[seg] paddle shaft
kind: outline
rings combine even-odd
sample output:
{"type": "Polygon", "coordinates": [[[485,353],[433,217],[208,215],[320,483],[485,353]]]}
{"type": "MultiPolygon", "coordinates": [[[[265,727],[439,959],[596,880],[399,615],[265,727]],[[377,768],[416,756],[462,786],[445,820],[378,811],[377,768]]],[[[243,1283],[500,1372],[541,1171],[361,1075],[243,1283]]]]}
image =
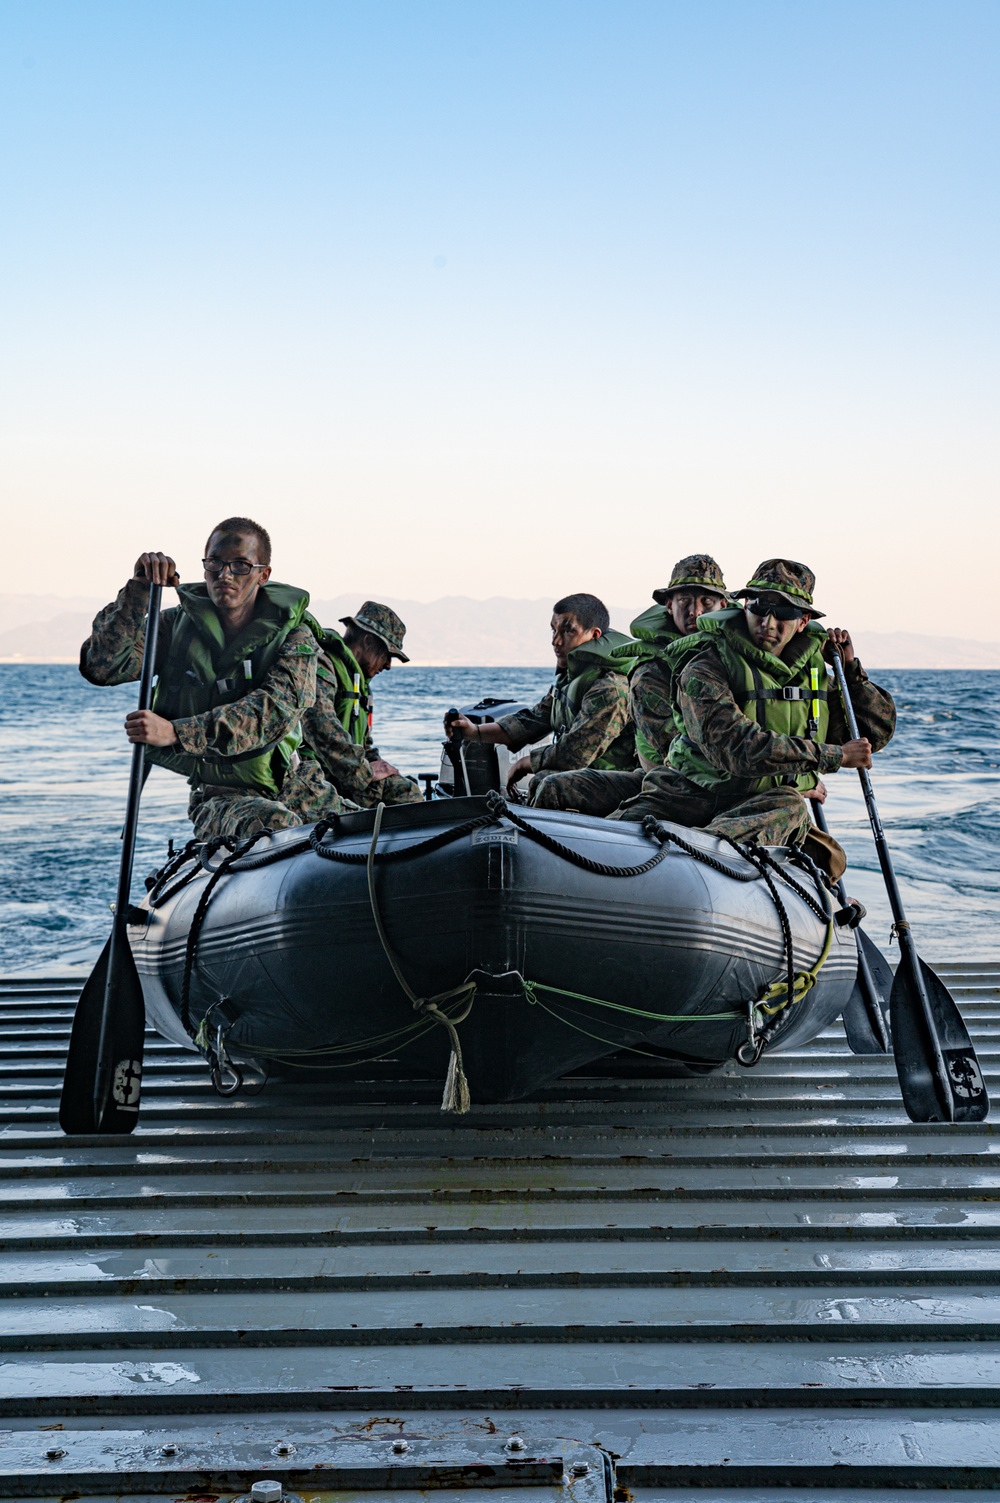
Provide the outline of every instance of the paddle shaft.
{"type": "MultiPolygon", "coordinates": [[[[122,847],[104,999],[102,1010],[94,1085],[94,1107],[98,1128],[108,1099],[108,1078],[112,1063],[111,1058],[110,1020],[123,947],[128,945],[127,922],[140,799],[144,780],[145,746],[137,742],[133,747],[125,818],[122,835],[122,847]]],[[[149,587],[149,593],[138,703],[138,710],[148,710],[151,705],[158,636],[162,586],[153,582],[149,587]]]]}
{"type": "MultiPolygon", "coordinates": [[[[951,1091],[948,1068],[943,1056],[917,953],[905,912],[868,770],[860,767],[858,772],[893,918],[893,928],[900,944],[901,964],[906,966],[913,993],[916,997],[924,1020],[935,1073],[951,1099],[951,1091]]],[[[860,733],[846,678],[842,656],[837,650],[833,655],[833,664],[851,738],[860,740],[860,733]]]]}
{"type": "MultiPolygon", "coordinates": [[[[890,1046],[884,1018],[878,1002],[878,988],[860,942],[857,947],[858,953],[858,970],[866,1011],[874,1038],[884,1051],[888,1052],[890,1046]]],[[[811,800],[810,805],[816,825],[824,835],[829,835],[829,828],[822,805],[816,800],[811,800]]],[[[842,904],[848,907],[849,899],[842,877],[836,884],[836,890],[842,904]]]]}

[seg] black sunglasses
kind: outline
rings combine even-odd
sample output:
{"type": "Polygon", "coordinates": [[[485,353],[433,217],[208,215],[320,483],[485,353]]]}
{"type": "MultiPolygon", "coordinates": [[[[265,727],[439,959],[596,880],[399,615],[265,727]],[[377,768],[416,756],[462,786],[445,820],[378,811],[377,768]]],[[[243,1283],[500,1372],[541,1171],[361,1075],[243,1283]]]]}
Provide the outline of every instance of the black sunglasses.
{"type": "Polygon", "coordinates": [[[759,617],[771,616],[775,619],[781,621],[787,621],[799,618],[806,614],[806,608],[801,608],[784,601],[770,601],[760,598],[746,603],[746,610],[759,617]]]}

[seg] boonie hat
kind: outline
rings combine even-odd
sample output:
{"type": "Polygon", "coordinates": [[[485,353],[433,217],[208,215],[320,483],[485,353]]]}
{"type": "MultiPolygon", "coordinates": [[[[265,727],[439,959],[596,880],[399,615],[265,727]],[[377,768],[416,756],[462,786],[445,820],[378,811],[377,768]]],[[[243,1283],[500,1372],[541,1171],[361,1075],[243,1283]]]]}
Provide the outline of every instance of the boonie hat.
{"type": "Polygon", "coordinates": [[[719,594],[724,597],[728,594],[719,565],[710,555],[691,555],[680,560],[674,567],[669,585],[653,591],[653,599],[660,604],[665,604],[673,591],[684,588],[698,588],[719,594]]]}
{"type": "Polygon", "coordinates": [[[744,589],[731,592],[737,597],[755,596],[760,593],[776,594],[793,605],[808,609],[813,616],[820,617],[826,614],[817,610],[814,605],[812,592],[815,586],[815,576],[805,565],[791,560],[778,558],[766,560],[762,563],[744,589]]]}
{"type": "Polygon", "coordinates": [[[370,633],[383,642],[392,657],[396,657],[403,663],[409,662],[409,657],[402,651],[402,644],[406,629],[400,617],[388,606],[372,601],[366,601],[360,608],[355,615],[341,618],[342,624],[351,625],[362,631],[370,633]]]}

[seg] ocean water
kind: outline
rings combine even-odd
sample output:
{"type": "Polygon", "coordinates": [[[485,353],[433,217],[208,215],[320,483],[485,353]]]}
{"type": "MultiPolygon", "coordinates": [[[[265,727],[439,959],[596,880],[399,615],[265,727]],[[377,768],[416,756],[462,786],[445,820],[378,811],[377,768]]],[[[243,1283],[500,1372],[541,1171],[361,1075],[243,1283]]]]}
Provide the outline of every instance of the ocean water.
{"type": "MultiPolygon", "coordinates": [[[[71,665],[0,665],[0,975],[90,965],[106,938],[115,886],[130,753],[121,724],[135,702],[135,685],[100,690],[86,684],[71,665]]],[[[874,784],[918,948],[927,960],[1000,958],[1000,671],[886,671],[872,675],[895,695],[899,711],[898,735],[875,761],[874,784]]],[[[438,769],[443,711],[490,694],[534,701],[552,678],[546,669],[405,668],[381,675],[376,682],[376,739],[384,756],[410,774],[438,769]]],[[[866,926],[878,944],[888,946],[890,918],[856,773],[841,773],[828,779],[827,819],[849,857],[848,890],[870,908],[866,926]]],[[[133,893],[141,895],[143,875],[162,862],[170,836],[180,845],[189,837],[184,780],[154,768],[143,795],[133,893]]]]}

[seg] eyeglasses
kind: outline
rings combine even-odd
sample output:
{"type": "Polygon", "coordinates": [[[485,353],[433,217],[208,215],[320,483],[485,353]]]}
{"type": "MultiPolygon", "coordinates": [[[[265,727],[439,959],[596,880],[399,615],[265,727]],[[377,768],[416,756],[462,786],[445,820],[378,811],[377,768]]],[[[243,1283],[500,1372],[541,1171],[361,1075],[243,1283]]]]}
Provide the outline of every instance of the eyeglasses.
{"type": "Polygon", "coordinates": [[[753,614],[762,618],[770,616],[779,621],[787,621],[799,618],[807,613],[807,608],[801,608],[784,601],[773,601],[760,598],[747,602],[746,609],[753,614]]]}
{"type": "Polygon", "coordinates": [[[267,567],[260,564],[254,564],[244,560],[218,562],[211,559],[202,559],[205,574],[214,579],[222,578],[228,568],[233,577],[240,578],[246,577],[255,569],[267,567]]]}

